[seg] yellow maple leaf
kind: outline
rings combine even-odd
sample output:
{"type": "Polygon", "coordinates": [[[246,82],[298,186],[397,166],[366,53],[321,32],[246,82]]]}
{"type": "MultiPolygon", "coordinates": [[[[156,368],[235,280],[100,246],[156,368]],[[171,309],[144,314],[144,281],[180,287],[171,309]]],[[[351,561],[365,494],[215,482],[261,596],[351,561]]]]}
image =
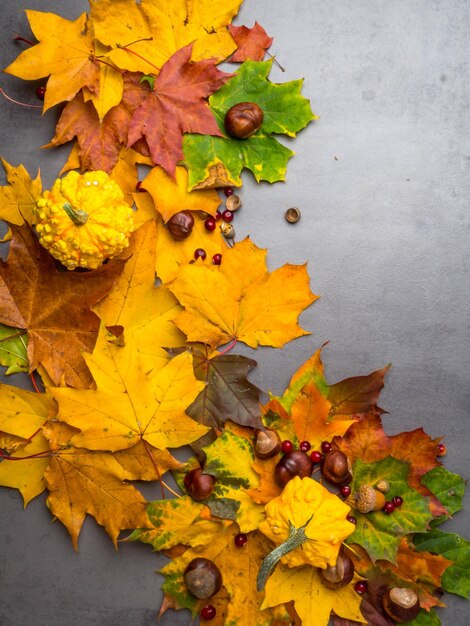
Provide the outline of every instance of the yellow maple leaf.
{"type": "Polygon", "coordinates": [[[192,57],[194,61],[211,58],[221,61],[229,56],[237,47],[226,26],[238,12],[242,0],[214,1],[209,4],[204,0],[174,0],[170,3],[163,0],[144,0],[138,4],[131,0],[93,0],[90,15],[97,39],[102,43],[113,48],[108,54],[110,59],[120,68],[129,70],[155,74],[175,52],[190,43],[194,42],[192,57]]]}
{"type": "Polygon", "coordinates": [[[268,580],[266,587],[266,595],[261,608],[273,607],[283,603],[294,602],[295,609],[301,620],[303,626],[328,626],[332,609],[336,615],[345,619],[363,623],[367,622],[360,611],[361,596],[354,591],[354,584],[357,580],[356,576],[350,584],[341,588],[332,590],[327,588],[321,581],[316,568],[307,566],[290,569],[279,564],[268,580]]]}
{"type": "Polygon", "coordinates": [[[272,626],[276,618],[289,625],[286,612],[280,613],[271,609],[261,610],[260,605],[264,595],[256,590],[256,579],[259,567],[264,557],[271,549],[269,541],[260,533],[256,531],[249,534],[247,544],[241,549],[235,545],[234,537],[240,532],[237,524],[233,523],[227,528],[221,529],[206,546],[190,549],[167,565],[159,572],[167,577],[162,589],[180,603],[172,604],[177,608],[189,608],[195,615],[207,601],[198,600],[188,592],[183,580],[183,572],[189,562],[194,558],[203,557],[213,561],[221,572],[223,584],[228,596],[219,593],[210,600],[217,606],[217,611],[224,615],[224,621],[218,623],[257,626],[272,626]]]}
{"type": "Polygon", "coordinates": [[[256,349],[259,344],[280,347],[292,339],[308,334],[296,323],[301,311],[317,299],[310,289],[306,266],[287,264],[268,274],[266,266],[266,251],[258,248],[247,238],[225,252],[220,266],[197,263],[181,267],[176,280],[169,286],[185,309],[176,319],[176,323],[187,336],[189,341],[200,341],[215,347],[236,339],[256,349]]]}
{"type": "Polygon", "coordinates": [[[0,187],[0,219],[12,224],[21,225],[25,222],[32,224],[36,221],[33,215],[33,208],[42,192],[42,184],[39,172],[35,180],[31,179],[23,164],[16,167],[11,165],[2,158],[2,164],[5,170],[8,185],[0,187]]]}
{"type": "Polygon", "coordinates": [[[218,228],[211,232],[206,229],[202,218],[195,215],[195,222],[190,236],[181,241],[176,241],[170,234],[161,219],[157,219],[157,226],[158,234],[156,248],[156,263],[155,267],[157,275],[164,283],[168,283],[176,277],[180,268],[194,263],[194,253],[196,249],[203,249],[207,255],[205,261],[199,260],[194,266],[210,266],[212,257],[216,254],[222,254],[222,263],[229,249],[223,236],[218,228]]]}
{"type": "Polygon", "coordinates": [[[163,168],[156,166],[148,173],[142,183],[143,187],[150,193],[154,202],[156,208],[162,217],[165,223],[176,213],[183,210],[202,211],[211,214],[215,213],[221,201],[216,191],[212,190],[188,192],[188,171],[185,167],[179,166],[176,168],[174,178],[170,177],[163,168]]]}
{"type": "Polygon", "coordinates": [[[85,12],[74,21],[70,21],[53,13],[49,13],[27,10],[26,13],[32,30],[39,43],[25,50],[3,71],[26,80],[35,80],[49,76],[44,101],[44,111],[61,102],[71,100],[85,86],[92,92],[99,92],[100,71],[97,62],[92,60],[94,53],[93,36],[87,23],[87,17],[85,12]]]}
{"type": "Polygon", "coordinates": [[[206,433],[208,429],[196,423],[184,412],[205,385],[194,377],[191,354],[188,352],[178,355],[162,368],[153,371],[151,376],[144,373],[140,356],[133,341],[128,341],[124,347],[109,343],[102,327],[93,354],[86,356],[86,361],[97,385],[97,390],[78,390],[67,388],[52,388],[51,392],[58,403],[58,418],[81,431],[71,438],[72,445],[93,450],[104,450],[115,451],[129,448],[142,440],[157,448],[176,447],[192,442],[206,433]]]}
{"type": "Polygon", "coordinates": [[[113,66],[106,54],[108,47],[101,45],[99,41],[95,41],[95,53],[100,60],[99,67],[100,71],[99,78],[99,88],[97,93],[90,92],[89,96],[93,103],[101,122],[108,111],[113,107],[119,104],[122,98],[123,90],[123,77],[122,72],[113,66]]]}
{"type": "Polygon", "coordinates": [[[51,396],[47,394],[38,394],[0,383],[0,430],[10,436],[19,437],[24,440],[23,445],[18,446],[11,456],[0,464],[0,485],[16,488],[20,491],[23,497],[25,506],[36,496],[42,492],[45,488],[43,476],[50,459],[46,458],[33,458],[37,455],[49,452],[49,444],[40,431],[47,420],[51,407],[51,396]]]}
{"type": "Polygon", "coordinates": [[[122,326],[124,330],[124,338],[132,336],[141,357],[143,367],[145,372],[161,367],[168,361],[169,357],[165,348],[173,348],[185,345],[184,336],[177,328],[172,321],[181,310],[181,307],[173,294],[164,285],[155,287],[155,259],[157,235],[155,221],[151,220],[140,227],[132,236],[131,257],[125,266],[124,271],[107,297],[98,304],[94,309],[107,326],[122,326]]]}
{"type": "Polygon", "coordinates": [[[94,452],[74,448],[56,455],[51,460],[45,472],[45,478],[49,492],[47,503],[50,510],[66,527],[72,539],[73,545],[77,549],[78,536],[86,514],[92,515],[100,525],[104,527],[117,548],[117,536],[121,529],[129,529],[137,527],[145,528],[150,524],[146,514],[146,500],[131,484],[124,482],[135,478],[118,461],[113,454],[94,452]]]}

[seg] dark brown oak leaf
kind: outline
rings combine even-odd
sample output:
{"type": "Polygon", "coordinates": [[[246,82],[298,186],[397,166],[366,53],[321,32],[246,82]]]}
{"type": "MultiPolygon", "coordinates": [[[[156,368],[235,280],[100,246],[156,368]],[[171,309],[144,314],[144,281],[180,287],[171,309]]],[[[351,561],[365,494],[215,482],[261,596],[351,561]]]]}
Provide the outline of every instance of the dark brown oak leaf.
{"type": "Polygon", "coordinates": [[[128,147],[132,146],[139,140],[145,137],[153,162],[163,167],[172,176],[177,164],[183,157],[182,145],[183,133],[193,133],[223,136],[205,99],[222,86],[233,74],[225,73],[217,69],[213,59],[191,62],[192,44],[179,49],[164,65],[154,82],[153,88],[135,112],[131,122],[128,139],[128,147]]]}
{"type": "Polygon", "coordinates": [[[237,50],[229,59],[230,62],[241,63],[247,60],[262,61],[265,55],[265,51],[272,45],[273,38],[269,37],[263,27],[255,21],[255,25],[251,28],[244,26],[235,26],[230,24],[228,28],[237,45],[237,50]]]}
{"type": "Polygon", "coordinates": [[[256,428],[263,428],[259,399],[260,390],[247,379],[247,375],[256,365],[255,361],[244,356],[227,354],[216,356],[210,359],[203,351],[195,350],[193,354],[194,371],[197,378],[207,384],[187,410],[188,415],[201,424],[217,428],[223,428],[223,424],[229,420],[240,425],[256,428]]]}
{"type": "Polygon", "coordinates": [[[107,294],[124,268],[124,261],[113,261],[96,270],[84,272],[59,271],[49,253],[41,247],[30,228],[11,226],[13,235],[7,260],[0,262],[0,323],[28,331],[28,357],[31,371],[42,365],[55,385],[63,383],[76,388],[88,388],[92,383],[92,377],[82,356],[82,351],[92,352],[98,333],[100,321],[98,316],[89,309],[107,294]]]}
{"type": "Polygon", "coordinates": [[[126,145],[130,123],[135,110],[148,94],[149,90],[138,82],[138,77],[131,74],[124,77],[124,88],[122,100],[118,105],[114,107],[100,120],[96,109],[91,100],[85,101],[81,93],[65,106],[59,119],[54,137],[43,147],[50,148],[63,144],[77,138],[78,152],[81,171],[101,169],[109,173],[117,164],[122,146],[126,145]]]}

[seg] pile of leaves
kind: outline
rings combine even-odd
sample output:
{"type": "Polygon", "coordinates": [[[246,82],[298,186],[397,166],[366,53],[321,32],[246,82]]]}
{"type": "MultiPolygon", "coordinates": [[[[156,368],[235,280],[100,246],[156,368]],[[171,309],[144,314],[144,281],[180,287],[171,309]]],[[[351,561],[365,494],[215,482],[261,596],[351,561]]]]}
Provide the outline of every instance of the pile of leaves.
{"type": "MultiPolygon", "coordinates": [[[[291,152],[272,135],[293,136],[315,117],[301,91],[301,80],[275,85],[267,79],[273,61],[262,61],[272,40],[258,24],[251,28],[231,24],[242,0],[227,2],[142,0],[93,0],[90,11],[73,22],[51,13],[26,11],[36,40],[5,71],[27,80],[47,79],[43,110],[62,105],[51,147],[74,140],[71,153],[61,172],[105,170],[120,185],[135,210],[135,228],[128,251],[92,271],[66,271],[38,244],[34,208],[43,190],[39,174],[33,179],[23,166],[3,162],[8,184],[0,188],[0,217],[8,226],[6,260],[0,262],[0,361],[8,373],[29,372],[38,392],[0,384],[0,484],[20,490],[26,504],[47,489],[47,507],[68,529],[75,549],[85,515],[95,517],[116,546],[122,531],[132,530],[128,540],[145,542],[172,559],[162,570],[164,599],[160,611],[185,608],[212,624],[267,626],[292,624],[350,626],[355,623],[391,626],[397,622],[384,609],[383,598],[391,587],[412,589],[421,609],[411,623],[422,626],[441,624],[434,608],[442,606],[443,590],[466,597],[470,594],[469,541],[441,530],[439,526],[460,509],[465,481],[442,466],[443,444],[420,429],[388,437],[383,428],[378,399],[387,369],[328,384],[318,350],[294,375],[284,394],[261,404],[261,391],[247,378],[257,362],[232,351],[237,342],[278,348],[308,333],[298,323],[299,314],[316,300],[305,265],[286,265],[269,272],[265,253],[248,238],[229,245],[219,228],[206,229],[207,216],[217,217],[221,199],[217,189],[242,185],[241,169],[250,169],[257,180],[282,181],[291,152]],[[316,466],[310,477],[334,494],[333,510],[347,510],[348,534],[340,549],[355,565],[352,580],[333,589],[323,584],[321,568],[307,562],[291,567],[281,561],[260,589],[257,572],[276,545],[265,530],[269,507],[284,491],[276,472],[294,450],[316,466]],[[263,124],[253,136],[239,141],[225,133],[223,119],[230,106],[243,101],[256,102],[264,112],[263,124]],[[205,558],[220,570],[223,585],[210,599],[198,599],[184,582],[185,569],[194,558],[205,558]],[[381,482],[389,507],[361,513],[353,496],[365,485],[376,487],[381,482]],[[347,457],[350,479],[342,488],[328,480],[324,465],[332,452],[347,457]],[[175,241],[166,223],[183,209],[195,215],[191,236],[175,241]],[[148,503],[133,482],[159,481],[162,498],[148,503]],[[265,459],[255,447],[260,434],[270,432],[281,444],[265,459]],[[225,59],[240,65],[234,73],[223,72],[216,66],[225,59]],[[192,451],[188,461],[177,460],[173,451],[184,446],[192,451]],[[206,259],[193,257],[197,248],[206,251],[206,259]],[[211,487],[201,490],[194,477],[211,487]],[[221,263],[209,262],[220,254],[221,263]]],[[[328,541],[329,521],[326,517],[314,541],[328,541]]]]}

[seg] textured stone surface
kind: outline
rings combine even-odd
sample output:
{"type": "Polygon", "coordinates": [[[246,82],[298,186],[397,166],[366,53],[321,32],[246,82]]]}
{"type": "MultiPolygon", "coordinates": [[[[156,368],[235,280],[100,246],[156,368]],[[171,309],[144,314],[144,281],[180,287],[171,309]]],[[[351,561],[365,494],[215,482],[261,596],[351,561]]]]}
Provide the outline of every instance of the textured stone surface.
{"type": "MultiPolygon", "coordinates": [[[[260,362],[251,379],[265,390],[281,393],[293,372],[323,342],[331,340],[323,355],[329,381],[368,372],[393,362],[380,405],[390,412],[383,420],[390,433],[422,427],[432,436],[444,435],[449,450],[445,466],[470,478],[470,456],[468,452],[469,374],[469,174],[470,157],[468,104],[470,4],[464,0],[290,0],[247,0],[235,24],[252,26],[256,19],[275,40],[271,49],[286,70],[273,66],[271,81],[280,82],[305,77],[304,90],[319,118],[291,144],[297,154],[289,163],[287,184],[256,185],[248,174],[244,177],[243,206],[233,223],[239,239],[248,233],[257,245],[269,248],[269,266],[308,261],[314,291],[323,297],[302,316],[303,325],[314,333],[279,350],[239,350],[260,362]],[[293,226],[284,221],[284,212],[290,206],[300,207],[303,218],[293,226]]],[[[91,519],[87,521],[80,537],[80,554],[75,554],[61,524],[52,525],[42,497],[37,499],[23,512],[19,494],[0,489],[0,624],[19,626],[145,626],[154,624],[159,601],[159,578],[153,572],[165,562],[141,545],[123,545],[117,554],[105,534],[91,519]]],[[[1,100],[0,154],[13,164],[23,163],[32,174],[40,166],[46,185],[53,181],[69,149],[46,153],[38,148],[50,139],[56,114],[53,110],[43,117],[35,109],[23,109],[1,100]]],[[[50,10],[73,19],[88,6],[81,0],[2,0],[0,61],[3,68],[23,47],[9,40],[10,34],[28,34],[23,8],[50,10]]],[[[447,597],[449,606],[441,615],[444,626],[466,626],[469,608],[459,598],[447,597]]],[[[17,99],[35,103],[35,87],[3,74],[0,85],[17,99]]],[[[445,527],[470,537],[469,497],[465,498],[465,510],[445,527]]],[[[188,614],[168,613],[160,624],[188,624],[188,614]]],[[[17,379],[8,379],[15,384],[29,384],[17,379]]]]}

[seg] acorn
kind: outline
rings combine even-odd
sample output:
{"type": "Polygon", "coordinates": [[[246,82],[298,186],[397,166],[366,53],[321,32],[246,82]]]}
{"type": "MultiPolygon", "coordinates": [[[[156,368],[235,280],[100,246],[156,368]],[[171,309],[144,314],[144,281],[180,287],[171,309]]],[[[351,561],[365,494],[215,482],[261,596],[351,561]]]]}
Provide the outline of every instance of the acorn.
{"type": "Polygon", "coordinates": [[[233,239],[235,236],[235,230],[231,223],[224,222],[220,225],[220,229],[223,235],[226,239],[233,239]]]}
{"type": "Polygon", "coordinates": [[[264,115],[262,110],[255,102],[240,102],[231,107],[227,112],[224,119],[224,124],[226,132],[232,137],[239,139],[244,139],[249,137],[255,133],[261,126],[263,121],[264,115]]]}
{"type": "Polygon", "coordinates": [[[351,466],[349,460],[345,454],[338,450],[331,450],[330,452],[324,455],[321,466],[321,472],[324,479],[330,483],[340,487],[345,485],[352,480],[351,466]]]}
{"type": "Polygon", "coordinates": [[[203,557],[199,557],[194,559],[189,563],[184,571],[183,577],[185,585],[192,594],[199,599],[207,599],[211,597],[219,591],[222,585],[222,576],[220,571],[212,561],[203,557]]]}
{"type": "Polygon", "coordinates": [[[309,455],[300,450],[293,450],[282,457],[274,468],[274,477],[275,481],[280,487],[284,487],[290,480],[296,476],[302,478],[310,476],[312,473],[314,465],[309,455]]]}
{"type": "Polygon", "coordinates": [[[409,588],[403,588],[395,587],[388,590],[383,597],[383,606],[386,613],[397,623],[407,623],[416,619],[420,611],[420,606],[419,599],[415,591],[409,588]]]}
{"type": "Polygon", "coordinates": [[[211,494],[214,488],[216,480],[214,476],[204,473],[202,468],[198,467],[188,472],[184,478],[184,483],[188,492],[194,500],[199,501],[207,499],[211,494]]]}
{"type": "Polygon", "coordinates": [[[323,584],[330,589],[334,589],[342,587],[348,584],[352,579],[354,575],[354,567],[353,562],[350,557],[346,556],[341,551],[334,566],[328,566],[324,569],[320,569],[320,579],[323,584]]]}
{"type": "Polygon", "coordinates": [[[268,429],[264,430],[257,430],[255,434],[254,453],[257,458],[264,460],[275,456],[281,450],[281,441],[279,435],[275,431],[268,429]]]}
{"type": "Polygon", "coordinates": [[[385,498],[384,494],[369,485],[361,485],[359,489],[348,502],[361,513],[368,513],[374,511],[378,511],[382,509],[385,503],[385,498]]]}
{"type": "Polygon", "coordinates": [[[173,239],[180,241],[186,239],[191,234],[194,224],[194,218],[191,212],[187,210],[183,210],[173,215],[166,224],[166,226],[173,239]]]}
{"type": "Polygon", "coordinates": [[[386,493],[390,490],[390,486],[388,481],[384,479],[380,479],[375,485],[375,488],[379,491],[385,494],[386,493]]]}

